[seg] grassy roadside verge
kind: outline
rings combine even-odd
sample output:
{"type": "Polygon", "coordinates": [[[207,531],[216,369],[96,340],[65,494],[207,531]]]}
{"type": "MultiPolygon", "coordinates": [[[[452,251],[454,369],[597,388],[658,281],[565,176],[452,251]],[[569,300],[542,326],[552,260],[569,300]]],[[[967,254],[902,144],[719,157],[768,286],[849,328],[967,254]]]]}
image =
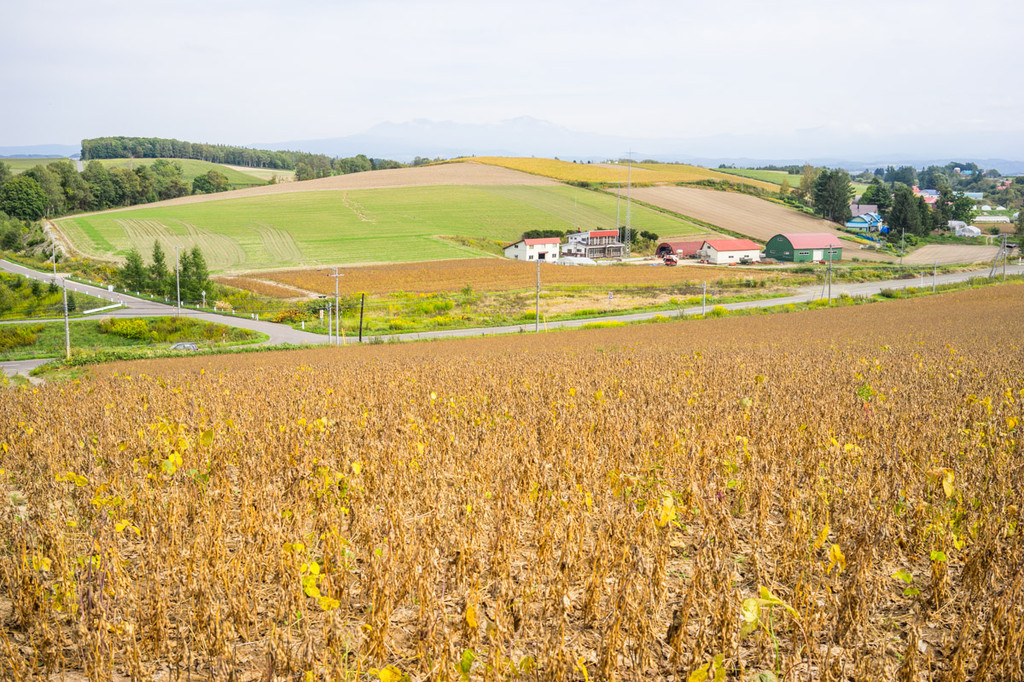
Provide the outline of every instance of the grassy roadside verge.
{"type": "MultiPolygon", "coordinates": [[[[129,349],[155,351],[165,350],[176,342],[191,341],[205,349],[259,343],[268,339],[267,335],[250,330],[186,318],[123,318],[100,320],[75,320],[68,325],[73,355],[92,353],[113,353],[129,349]]],[[[0,327],[0,360],[8,361],[65,356],[65,331],[63,321],[4,325],[0,327]]]]}

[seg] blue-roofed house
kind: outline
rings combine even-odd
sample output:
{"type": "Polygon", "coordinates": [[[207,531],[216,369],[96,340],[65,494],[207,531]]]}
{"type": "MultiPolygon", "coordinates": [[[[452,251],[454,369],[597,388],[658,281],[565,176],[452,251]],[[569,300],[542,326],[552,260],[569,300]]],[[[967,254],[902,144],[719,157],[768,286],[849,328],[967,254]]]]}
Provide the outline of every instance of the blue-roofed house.
{"type": "Polygon", "coordinates": [[[888,231],[881,216],[878,213],[871,212],[858,215],[852,218],[845,224],[848,229],[866,232],[886,232],[888,231]]]}

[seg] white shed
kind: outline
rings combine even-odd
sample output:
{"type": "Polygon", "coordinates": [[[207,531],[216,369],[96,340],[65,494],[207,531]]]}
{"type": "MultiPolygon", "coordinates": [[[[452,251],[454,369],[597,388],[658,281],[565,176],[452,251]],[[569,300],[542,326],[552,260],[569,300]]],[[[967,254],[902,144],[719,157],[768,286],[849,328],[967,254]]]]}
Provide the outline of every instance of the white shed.
{"type": "Polygon", "coordinates": [[[504,255],[508,258],[529,261],[539,261],[553,262],[558,260],[560,255],[560,240],[557,236],[548,238],[535,238],[523,239],[504,248],[504,255]]]}
{"type": "Polygon", "coordinates": [[[761,250],[760,246],[748,239],[716,239],[714,240],[705,240],[700,253],[702,259],[714,264],[732,264],[744,262],[759,262],[761,250]]]}

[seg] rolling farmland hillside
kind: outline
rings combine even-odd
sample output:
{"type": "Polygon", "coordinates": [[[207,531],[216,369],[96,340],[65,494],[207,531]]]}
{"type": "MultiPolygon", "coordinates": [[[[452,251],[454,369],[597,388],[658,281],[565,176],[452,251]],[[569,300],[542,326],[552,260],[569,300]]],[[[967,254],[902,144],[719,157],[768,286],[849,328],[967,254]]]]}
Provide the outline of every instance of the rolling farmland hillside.
{"type": "MultiPolygon", "coordinates": [[[[831,233],[839,239],[850,236],[839,230],[838,225],[744,194],[685,187],[664,186],[634,188],[633,197],[643,202],[710,223],[718,227],[763,242],[780,233],[831,233]]],[[[889,256],[861,249],[849,242],[845,242],[845,258],[856,257],[874,260],[892,260],[889,256]]]]}
{"type": "MultiPolygon", "coordinates": [[[[372,184],[374,172],[285,185],[286,188],[307,188],[317,182],[323,191],[258,192],[278,185],[232,193],[236,198],[201,202],[177,201],[58,220],[58,227],[77,250],[96,258],[115,258],[133,246],[148,254],[155,239],[171,254],[175,245],[202,247],[212,271],[225,271],[340,264],[423,261],[481,256],[481,252],[440,238],[447,235],[514,242],[526,229],[614,228],[617,206],[616,197],[543,181],[530,185],[445,185],[397,186],[405,175],[414,180],[423,175],[400,170],[387,176],[396,186],[374,189],[339,190],[331,188],[353,180],[372,184]]],[[[667,236],[703,233],[706,229],[653,210],[634,206],[633,227],[667,236]]],[[[522,175],[495,168],[499,174],[522,175]]]]}
{"type": "Polygon", "coordinates": [[[741,179],[701,167],[678,164],[634,164],[631,171],[626,164],[586,164],[563,161],[555,159],[515,157],[474,157],[474,162],[490,164],[568,182],[615,183],[627,184],[627,177],[631,175],[631,181],[636,184],[678,183],[706,180],[722,181],[755,186],[771,191],[777,190],[772,184],[753,180],[741,179]]]}

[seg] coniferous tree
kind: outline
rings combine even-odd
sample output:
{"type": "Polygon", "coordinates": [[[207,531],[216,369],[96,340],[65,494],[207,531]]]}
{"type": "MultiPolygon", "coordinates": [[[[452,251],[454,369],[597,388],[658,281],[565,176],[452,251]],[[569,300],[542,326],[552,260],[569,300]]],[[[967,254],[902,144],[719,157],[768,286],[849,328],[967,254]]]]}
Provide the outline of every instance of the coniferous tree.
{"type": "Polygon", "coordinates": [[[920,222],[921,218],[916,200],[910,187],[899,182],[895,189],[893,203],[888,222],[890,230],[890,234],[894,236],[906,233],[917,234],[921,228],[920,222]]]}
{"type": "Polygon", "coordinates": [[[133,246],[126,256],[126,260],[125,264],[120,271],[120,276],[122,284],[125,288],[135,291],[144,291],[147,287],[147,282],[149,275],[143,261],[142,257],[137,248],[133,246]]]}
{"type": "Polygon", "coordinates": [[[152,256],[152,262],[149,268],[149,279],[148,290],[154,294],[166,296],[168,292],[167,285],[169,278],[169,273],[164,252],[158,241],[154,241],[152,256]]]}

